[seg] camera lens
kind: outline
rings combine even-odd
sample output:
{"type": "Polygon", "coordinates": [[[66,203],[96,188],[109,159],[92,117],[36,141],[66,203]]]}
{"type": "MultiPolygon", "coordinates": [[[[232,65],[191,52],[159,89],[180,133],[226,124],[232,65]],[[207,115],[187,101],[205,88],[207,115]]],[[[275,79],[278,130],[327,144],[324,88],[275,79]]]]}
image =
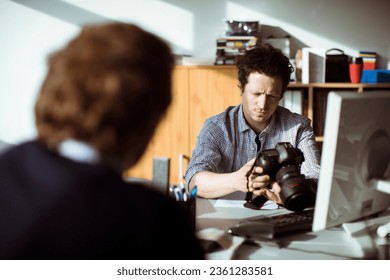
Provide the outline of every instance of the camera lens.
{"type": "Polygon", "coordinates": [[[315,196],[314,192],[312,191],[311,186],[306,183],[304,175],[301,174],[298,165],[287,165],[289,166],[284,166],[277,172],[276,177],[277,181],[281,187],[281,191],[280,196],[283,202],[285,207],[290,210],[298,212],[303,210],[306,208],[314,206],[315,196]]]}
{"type": "Polygon", "coordinates": [[[284,199],[284,204],[287,209],[297,212],[303,211],[304,209],[315,206],[314,205],[315,197],[313,193],[309,191],[305,190],[302,191],[294,193],[284,199]]]}

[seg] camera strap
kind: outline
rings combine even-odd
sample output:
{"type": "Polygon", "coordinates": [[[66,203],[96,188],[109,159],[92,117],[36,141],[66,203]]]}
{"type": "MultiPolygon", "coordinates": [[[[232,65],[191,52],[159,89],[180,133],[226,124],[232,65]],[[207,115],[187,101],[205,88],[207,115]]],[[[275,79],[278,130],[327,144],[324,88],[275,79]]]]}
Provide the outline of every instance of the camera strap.
{"type": "Polygon", "coordinates": [[[253,198],[253,194],[254,193],[249,190],[249,177],[252,173],[256,165],[258,158],[262,155],[261,152],[259,152],[261,144],[257,136],[256,139],[256,144],[258,144],[258,149],[255,161],[249,170],[246,174],[247,182],[247,190],[245,198],[246,202],[244,205],[245,207],[253,209],[258,210],[269,200],[265,195],[258,196],[253,198]]]}

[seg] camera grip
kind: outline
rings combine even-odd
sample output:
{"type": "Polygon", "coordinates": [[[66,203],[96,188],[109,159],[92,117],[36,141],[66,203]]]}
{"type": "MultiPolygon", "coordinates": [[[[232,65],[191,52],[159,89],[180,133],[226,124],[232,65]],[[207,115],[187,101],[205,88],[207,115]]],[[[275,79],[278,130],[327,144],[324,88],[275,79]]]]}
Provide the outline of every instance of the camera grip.
{"type": "MultiPolygon", "coordinates": [[[[269,199],[263,195],[261,195],[249,200],[250,201],[246,200],[248,201],[244,204],[245,207],[257,210],[259,210],[269,199]]],[[[248,192],[247,193],[246,199],[248,195],[248,193],[250,193],[252,196],[252,192],[248,192]]]]}

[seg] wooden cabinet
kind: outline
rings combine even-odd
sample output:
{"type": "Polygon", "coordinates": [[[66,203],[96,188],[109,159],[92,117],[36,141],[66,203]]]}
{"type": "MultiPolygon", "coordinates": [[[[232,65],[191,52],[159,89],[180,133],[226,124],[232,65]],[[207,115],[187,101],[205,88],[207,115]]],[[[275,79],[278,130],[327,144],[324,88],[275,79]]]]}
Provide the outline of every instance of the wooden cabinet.
{"type": "Polygon", "coordinates": [[[177,68],[173,73],[172,102],[166,114],[159,125],[143,156],[138,163],[124,174],[126,176],[147,179],[152,179],[153,157],[166,157],[170,158],[170,182],[175,183],[179,182],[179,154],[187,155],[190,148],[189,143],[189,97],[188,90],[189,86],[188,75],[188,70],[177,68]]]}
{"type": "Polygon", "coordinates": [[[241,101],[240,91],[238,87],[237,74],[235,67],[223,66],[209,67],[194,67],[189,69],[189,84],[190,106],[189,110],[190,114],[190,126],[189,131],[191,152],[195,146],[196,138],[205,120],[211,116],[220,113],[229,106],[239,104],[241,101]]]}
{"type": "MultiPolygon", "coordinates": [[[[146,152],[138,164],[126,172],[125,176],[129,176],[147,179],[152,179],[153,157],[167,157],[171,159],[170,170],[170,183],[179,183],[180,175],[179,159],[180,155],[184,156],[182,169],[184,174],[190,156],[195,145],[196,138],[204,122],[208,117],[221,112],[231,105],[238,105],[241,101],[240,91],[238,87],[237,70],[235,66],[176,66],[173,75],[173,101],[150,143],[146,152]]],[[[390,83],[368,84],[334,83],[313,83],[309,84],[291,83],[288,88],[300,91],[303,96],[303,113],[310,118],[316,135],[317,142],[322,146],[327,94],[332,90],[343,91],[354,91],[358,93],[377,89],[390,90],[390,83]]]]}
{"type": "Polygon", "coordinates": [[[176,66],[173,75],[173,101],[166,115],[160,124],[153,137],[145,153],[139,162],[133,167],[125,172],[125,176],[147,179],[152,179],[153,157],[166,157],[170,158],[170,183],[178,183],[182,174],[180,172],[180,163],[182,163],[182,170],[184,174],[198,134],[205,120],[210,116],[222,112],[228,105],[236,105],[240,103],[241,99],[237,81],[237,73],[234,66],[176,66]],[[179,160],[182,154],[183,161],[179,160]]]}
{"type": "Polygon", "coordinates": [[[317,142],[322,146],[325,123],[325,119],[327,100],[328,93],[332,91],[340,92],[347,91],[355,91],[357,94],[374,90],[385,90],[390,92],[390,83],[365,84],[357,83],[359,84],[345,83],[312,83],[308,84],[296,83],[291,83],[289,88],[302,90],[301,91],[304,97],[304,114],[312,120],[312,124],[316,137],[317,142]]]}

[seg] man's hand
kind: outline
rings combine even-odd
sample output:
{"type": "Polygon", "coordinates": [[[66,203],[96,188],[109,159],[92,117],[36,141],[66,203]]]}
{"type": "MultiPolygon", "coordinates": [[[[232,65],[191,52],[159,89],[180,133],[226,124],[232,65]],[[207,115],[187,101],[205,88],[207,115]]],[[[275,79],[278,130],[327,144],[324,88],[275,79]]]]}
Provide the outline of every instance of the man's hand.
{"type": "Polygon", "coordinates": [[[256,158],[254,158],[247,162],[247,163],[234,173],[236,178],[240,178],[237,185],[240,191],[245,192],[247,192],[247,175],[250,171],[254,163],[256,158]]]}
{"type": "Polygon", "coordinates": [[[281,199],[280,198],[280,194],[281,188],[277,182],[271,182],[269,175],[260,175],[264,172],[262,167],[255,167],[252,172],[248,178],[249,182],[249,191],[254,192],[252,193],[256,196],[264,195],[271,200],[278,204],[283,204],[281,199]]]}

